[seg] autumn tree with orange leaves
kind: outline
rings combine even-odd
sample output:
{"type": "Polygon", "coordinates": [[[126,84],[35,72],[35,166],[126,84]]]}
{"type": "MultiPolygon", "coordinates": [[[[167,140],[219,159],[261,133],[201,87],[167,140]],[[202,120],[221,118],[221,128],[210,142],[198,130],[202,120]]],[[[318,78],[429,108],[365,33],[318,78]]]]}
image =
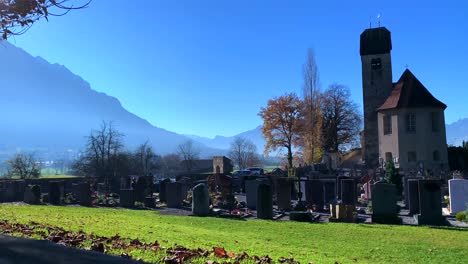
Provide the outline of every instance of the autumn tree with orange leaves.
{"type": "Polygon", "coordinates": [[[288,167],[293,168],[293,156],[292,149],[296,146],[299,140],[304,120],[303,113],[304,103],[295,93],[291,93],[269,100],[266,108],[261,108],[259,115],[263,120],[262,132],[266,139],[265,152],[275,151],[279,148],[286,148],[287,152],[288,167]]]}

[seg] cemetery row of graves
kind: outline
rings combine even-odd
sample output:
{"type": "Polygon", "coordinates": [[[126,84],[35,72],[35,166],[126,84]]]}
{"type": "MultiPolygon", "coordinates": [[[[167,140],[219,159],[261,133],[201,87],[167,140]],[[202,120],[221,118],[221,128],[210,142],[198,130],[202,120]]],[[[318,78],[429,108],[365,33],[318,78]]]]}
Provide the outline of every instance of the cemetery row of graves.
{"type": "Polygon", "coordinates": [[[250,218],[292,220],[310,222],[326,221],[355,222],[364,221],[359,215],[367,215],[372,222],[387,224],[402,224],[402,217],[412,217],[410,223],[418,225],[447,225],[447,216],[443,216],[443,195],[448,197],[446,206],[448,214],[464,213],[468,202],[468,179],[450,179],[446,189],[442,180],[415,178],[405,178],[403,195],[399,195],[395,185],[383,181],[362,183],[359,178],[336,174],[327,174],[319,178],[313,177],[288,177],[284,172],[235,177],[220,172],[209,175],[187,175],[171,179],[156,181],[151,177],[130,176],[121,178],[117,184],[110,184],[107,179],[91,178],[75,178],[59,180],[12,180],[0,182],[0,202],[24,202],[30,204],[50,204],[54,205],[77,204],[84,206],[97,206],[153,209],[158,208],[174,208],[183,211],[189,211],[196,216],[213,216],[235,218],[250,218]]]}
{"type": "MultiPolygon", "coordinates": [[[[171,179],[156,180],[152,177],[127,176],[119,179],[93,178],[43,179],[25,180],[6,180],[0,182],[0,203],[39,205],[50,210],[41,210],[50,213],[58,208],[68,208],[67,212],[76,210],[77,218],[81,217],[79,208],[113,208],[125,215],[127,211],[148,212],[173,215],[181,219],[198,215],[202,219],[212,219],[241,220],[237,222],[229,222],[225,225],[247,225],[242,220],[257,219],[273,220],[278,223],[304,222],[309,223],[339,222],[350,223],[372,223],[398,225],[424,225],[435,226],[454,225],[462,228],[468,225],[454,218],[455,213],[466,211],[468,180],[460,178],[448,180],[408,177],[403,180],[403,193],[399,194],[395,185],[382,181],[374,181],[367,177],[358,177],[352,173],[329,172],[323,173],[315,172],[289,176],[287,172],[279,170],[261,175],[235,176],[223,172],[221,166],[211,175],[202,174],[184,175],[171,179]],[[443,214],[443,207],[448,207],[447,213],[443,214]],[[448,198],[446,202],[442,201],[445,194],[448,198]]],[[[257,263],[268,263],[275,261],[282,263],[296,263],[312,259],[309,253],[302,257],[280,253],[273,259],[267,254],[233,253],[229,256],[222,243],[212,245],[208,242],[203,250],[180,246],[180,251],[175,250],[176,246],[166,247],[164,253],[150,251],[164,248],[155,242],[140,241],[143,233],[132,233],[125,239],[115,233],[110,237],[81,233],[82,228],[74,231],[67,230],[70,222],[55,221],[56,226],[36,222],[35,218],[22,222],[14,222],[20,217],[11,211],[10,219],[0,223],[0,232],[49,240],[53,242],[134,258],[140,254],[140,250],[152,252],[151,258],[143,254],[142,259],[153,262],[180,263],[192,259],[229,258],[233,261],[253,261],[257,263]],[[44,228],[50,233],[43,233],[44,228]]],[[[320,263],[342,258],[353,261],[355,257],[339,255],[333,256],[325,252],[320,263]]],[[[366,253],[363,258],[374,259],[366,253]]],[[[324,229],[333,229],[329,226],[323,225],[324,229]]],[[[460,232],[459,228],[451,232],[460,232]]],[[[453,233],[449,236],[459,236],[453,233]]]]}

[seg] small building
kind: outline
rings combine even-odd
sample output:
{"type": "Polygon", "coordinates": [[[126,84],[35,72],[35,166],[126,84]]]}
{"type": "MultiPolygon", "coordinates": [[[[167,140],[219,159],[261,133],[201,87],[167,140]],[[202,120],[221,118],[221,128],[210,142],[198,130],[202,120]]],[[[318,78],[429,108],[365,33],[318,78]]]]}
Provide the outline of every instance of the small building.
{"type": "Polygon", "coordinates": [[[183,174],[192,173],[192,174],[207,173],[213,171],[213,161],[210,159],[201,159],[197,160],[187,160],[181,161],[180,166],[182,170],[178,174],[185,173],[183,174]]]}
{"type": "Polygon", "coordinates": [[[232,161],[228,158],[224,156],[214,156],[213,159],[213,173],[228,174],[232,172],[233,168],[232,161]]]}
{"type": "Polygon", "coordinates": [[[444,112],[447,106],[433,96],[413,74],[407,69],[402,75],[399,80],[395,85],[390,95],[387,99],[378,109],[379,153],[379,157],[385,161],[392,160],[402,168],[411,170],[416,169],[441,170],[448,169],[448,158],[447,151],[444,112]]]}

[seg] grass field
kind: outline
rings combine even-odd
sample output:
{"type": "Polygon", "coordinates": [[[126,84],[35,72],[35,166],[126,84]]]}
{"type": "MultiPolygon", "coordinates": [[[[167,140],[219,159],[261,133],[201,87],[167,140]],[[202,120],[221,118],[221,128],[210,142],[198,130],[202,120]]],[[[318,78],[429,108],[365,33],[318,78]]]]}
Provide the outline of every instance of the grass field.
{"type": "Polygon", "coordinates": [[[62,174],[58,174],[56,175],[41,175],[40,178],[43,179],[53,179],[58,178],[62,179],[67,178],[76,178],[80,176],[68,175],[62,174]]]}
{"type": "MultiPolygon", "coordinates": [[[[275,262],[281,257],[292,257],[302,263],[356,263],[461,263],[468,260],[468,230],[449,228],[438,228],[382,225],[329,223],[330,224],[314,224],[279,221],[248,220],[248,221],[160,215],[156,212],[135,210],[72,207],[4,205],[0,205],[1,219],[5,219],[12,223],[27,223],[31,221],[43,223],[73,231],[82,231],[108,237],[118,234],[122,237],[151,242],[157,240],[164,246],[171,246],[175,243],[190,248],[201,248],[224,247],[226,251],[239,253],[246,252],[250,255],[269,255],[275,262]]],[[[163,256],[139,250],[133,250],[130,255],[154,262],[163,256]]],[[[199,260],[194,263],[203,263],[203,260],[199,260]]],[[[120,255],[119,250],[112,253],[120,255]]]]}

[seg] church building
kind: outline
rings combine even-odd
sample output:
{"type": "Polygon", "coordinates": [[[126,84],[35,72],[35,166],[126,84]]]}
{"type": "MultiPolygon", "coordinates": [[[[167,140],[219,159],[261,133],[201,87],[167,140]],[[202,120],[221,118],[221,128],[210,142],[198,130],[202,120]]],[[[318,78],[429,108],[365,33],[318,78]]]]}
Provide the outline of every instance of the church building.
{"type": "Polygon", "coordinates": [[[390,31],[383,27],[366,29],[360,36],[360,52],[362,64],[363,97],[364,111],[364,127],[362,143],[363,158],[368,168],[375,168],[382,165],[386,161],[393,160],[402,171],[419,170],[423,169],[435,171],[448,169],[448,161],[444,112],[447,106],[435,98],[413,74],[407,68],[396,84],[392,82],[391,51],[392,47],[390,31]]]}

